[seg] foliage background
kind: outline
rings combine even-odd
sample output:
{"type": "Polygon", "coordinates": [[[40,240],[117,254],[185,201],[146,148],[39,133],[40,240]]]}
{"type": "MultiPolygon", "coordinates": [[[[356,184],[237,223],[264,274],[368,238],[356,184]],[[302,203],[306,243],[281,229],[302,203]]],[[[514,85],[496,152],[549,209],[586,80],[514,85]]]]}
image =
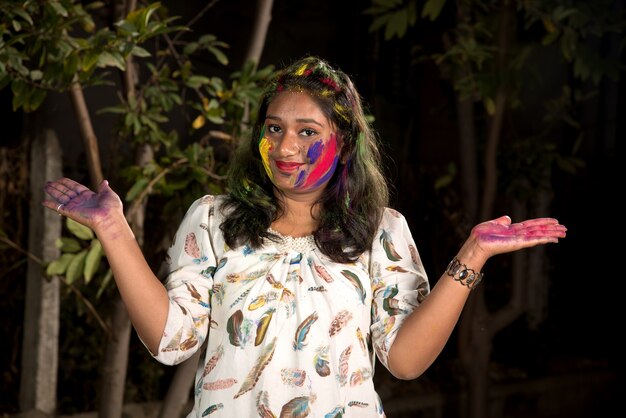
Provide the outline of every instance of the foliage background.
{"type": "MultiPolygon", "coordinates": [[[[455,224],[463,207],[457,192],[459,179],[453,176],[447,188],[437,188],[438,181],[450,173],[449,163],[457,158],[453,92],[432,62],[417,62],[411,49],[416,38],[424,46],[440,43],[439,34],[446,20],[425,21],[405,38],[386,41],[367,31],[372,19],[361,12],[370,5],[370,1],[302,1],[276,0],[261,66],[272,64],[277,66],[310,53],[322,56],[352,75],[358,88],[368,104],[388,154],[387,167],[390,182],[395,185],[394,206],[407,216],[427,271],[433,282],[440,275],[462,239],[455,224]],[[409,172],[396,164],[408,156],[409,172]],[[412,123],[412,136],[406,142],[407,122],[412,123]]],[[[623,343],[619,343],[619,317],[623,311],[619,243],[622,236],[619,174],[626,131],[624,118],[626,90],[623,68],[620,81],[602,80],[598,95],[579,109],[585,135],[577,154],[586,164],[573,174],[554,168],[552,188],[553,200],[550,214],[569,227],[568,238],[549,250],[551,266],[547,320],[531,329],[526,318],[522,318],[497,337],[492,378],[505,380],[521,376],[547,376],[592,369],[619,371],[619,385],[604,393],[598,393],[593,403],[598,413],[617,405],[617,394],[623,391],[623,343]],[[618,91],[618,103],[608,103],[606,93],[611,90],[618,91]]],[[[73,294],[64,294],[61,331],[61,366],[59,370],[59,410],[65,413],[93,410],[97,404],[97,383],[103,350],[101,330],[73,302],[73,294]]],[[[27,153],[20,145],[20,136],[27,130],[20,112],[12,113],[10,93],[5,89],[0,91],[0,118],[3,122],[2,147],[4,166],[0,167],[1,226],[26,242],[28,218],[27,153]]],[[[24,256],[4,247],[1,257],[0,285],[3,345],[1,360],[0,412],[16,413],[24,291],[24,256]]],[[[229,45],[229,66],[218,65],[208,54],[196,63],[208,73],[225,76],[241,67],[247,38],[244,33],[252,24],[254,10],[249,2],[221,1],[193,27],[195,32],[215,34],[229,45]]],[[[162,398],[173,370],[155,363],[133,333],[127,395],[129,403],[162,398]]],[[[38,116],[56,129],[64,148],[65,175],[84,181],[88,178],[69,102],[64,95],[52,94],[48,99],[55,105],[38,116]]],[[[435,387],[456,388],[454,336],[439,360],[417,382],[397,382],[380,367],[376,371],[383,392],[411,393],[435,387]]],[[[549,80],[542,86],[527,83],[523,123],[538,123],[544,112],[537,101],[551,90],[550,81],[573,77],[549,48],[533,56],[536,70],[549,80]]],[[[164,225],[158,209],[168,201],[157,197],[149,203],[145,243],[154,247],[150,262],[157,266],[171,225],[164,225]]],[[[202,2],[165,2],[171,13],[188,22],[202,2]]],[[[114,103],[110,91],[102,85],[85,90],[89,101],[100,108],[114,103]]],[[[486,268],[486,281],[506,280],[507,257],[486,268]]],[[[114,116],[100,113],[93,118],[101,137],[109,137],[114,116]]],[[[563,155],[571,152],[573,132],[565,128],[556,143],[563,155]]],[[[173,122],[184,142],[195,140],[187,119],[173,122]]],[[[506,211],[506,190],[500,189],[497,207],[506,211]]],[[[101,147],[106,163],[114,167],[114,156],[101,147]]],[[[505,149],[502,159],[514,161],[515,149],[505,149]]],[[[501,289],[491,286],[494,304],[497,308],[501,289]]],[[[615,2],[621,11],[624,2],[615,2]]]]}

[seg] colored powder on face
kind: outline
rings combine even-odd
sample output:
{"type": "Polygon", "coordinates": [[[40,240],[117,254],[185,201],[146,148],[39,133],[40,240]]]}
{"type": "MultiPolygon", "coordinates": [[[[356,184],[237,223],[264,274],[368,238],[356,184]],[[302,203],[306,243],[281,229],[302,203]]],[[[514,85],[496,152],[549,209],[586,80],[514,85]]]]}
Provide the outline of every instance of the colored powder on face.
{"type": "MultiPolygon", "coordinates": [[[[264,168],[270,180],[273,180],[273,175],[270,167],[269,160],[269,153],[272,148],[272,144],[267,138],[263,136],[259,144],[259,150],[262,160],[264,168]]],[[[264,129],[263,131],[262,133],[264,133],[264,129]]]]}
{"type": "Polygon", "coordinates": [[[318,160],[317,164],[309,174],[305,182],[302,186],[302,188],[308,188],[314,185],[319,185],[331,177],[338,162],[337,147],[337,137],[335,133],[331,133],[331,137],[318,160]]]}
{"type": "Polygon", "coordinates": [[[302,184],[306,178],[306,172],[307,171],[303,170],[298,173],[298,176],[294,184],[294,187],[298,188],[302,186],[302,184]]]}
{"type": "Polygon", "coordinates": [[[312,144],[307,153],[307,157],[309,160],[309,164],[314,164],[317,160],[324,148],[322,139],[312,144]]]}

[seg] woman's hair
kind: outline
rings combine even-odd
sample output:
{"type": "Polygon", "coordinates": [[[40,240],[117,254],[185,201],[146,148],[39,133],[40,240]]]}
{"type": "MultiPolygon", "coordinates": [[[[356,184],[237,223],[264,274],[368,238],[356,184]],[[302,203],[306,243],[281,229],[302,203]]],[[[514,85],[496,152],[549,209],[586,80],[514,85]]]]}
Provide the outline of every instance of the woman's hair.
{"type": "Polygon", "coordinates": [[[344,263],[353,261],[365,251],[370,249],[384,209],[388,202],[388,188],[381,171],[381,157],[374,132],[366,120],[360,97],[349,77],[344,73],[331,67],[328,63],[318,57],[305,57],[277,73],[268,86],[261,100],[257,119],[253,127],[252,137],[240,148],[231,167],[228,183],[230,192],[222,207],[226,216],[220,227],[224,235],[226,244],[232,248],[248,243],[253,249],[261,246],[264,238],[277,239],[268,230],[272,222],[281,215],[282,210],[275,196],[273,184],[265,172],[258,146],[268,107],[272,100],[283,91],[306,92],[317,102],[322,111],[337,129],[342,145],[339,161],[336,170],[318,201],[320,206],[319,227],[313,234],[317,245],[322,252],[334,261],[344,263]]]}

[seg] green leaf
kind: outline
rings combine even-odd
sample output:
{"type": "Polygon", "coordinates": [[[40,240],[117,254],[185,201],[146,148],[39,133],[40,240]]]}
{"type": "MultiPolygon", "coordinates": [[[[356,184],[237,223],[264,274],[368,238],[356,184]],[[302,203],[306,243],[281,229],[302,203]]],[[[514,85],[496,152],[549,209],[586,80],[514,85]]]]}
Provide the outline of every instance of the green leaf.
{"type": "Polygon", "coordinates": [[[31,25],[33,25],[34,24],[32,19],[28,13],[20,7],[16,7],[18,8],[13,9],[14,13],[20,16],[21,17],[31,25]]]}
{"type": "Polygon", "coordinates": [[[70,284],[74,283],[82,274],[84,269],[86,254],[87,256],[87,250],[83,250],[72,257],[67,267],[66,274],[65,272],[66,281],[70,284]]]}
{"type": "Polygon", "coordinates": [[[42,71],[38,70],[34,70],[30,71],[30,76],[31,80],[36,81],[41,80],[43,76],[43,75],[42,71]]]}
{"type": "Polygon", "coordinates": [[[133,56],[142,57],[149,57],[151,56],[150,52],[145,49],[135,45],[132,50],[131,53],[133,56]]]}
{"type": "Polygon", "coordinates": [[[433,21],[438,17],[442,9],[445,4],[446,0],[427,0],[423,7],[421,16],[424,18],[426,17],[430,17],[430,20],[433,21]]]}
{"type": "Polygon", "coordinates": [[[66,225],[69,231],[75,236],[80,239],[86,240],[90,240],[94,238],[94,234],[92,230],[86,226],[83,225],[69,218],[66,218],[66,225]]]}
{"type": "Polygon", "coordinates": [[[46,274],[50,276],[59,275],[63,275],[67,268],[70,261],[74,258],[74,254],[62,254],[59,258],[53,261],[47,266],[46,270],[46,274]]]}
{"type": "Polygon", "coordinates": [[[207,47],[207,48],[216,58],[222,65],[227,65],[228,63],[228,59],[226,55],[220,50],[214,47],[210,46],[207,47]]]}
{"type": "Polygon", "coordinates": [[[17,32],[21,31],[21,25],[18,20],[13,20],[12,23],[13,27],[16,33],[17,32]]]}
{"type": "Polygon", "coordinates": [[[102,246],[99,240],[94,239],[88,252],[85,261],[84,275],[85,281],[88,284],[91,280],[93,276],[98,269],[103,253],[102,246]]]}
{"type": "Polygon", "coordinates": [[[81,250],[82,247],[79,241],[73,238],[65,237],[60,237],[55,242],[55,246],[60,249],[64,253],[75,253],[81,250]]]}
{"type": "Polygon", "coordinates": [[[193,75],[187,79],[185,84],[192,88],[199,88],[203,85],[207,84],[211,81],[208,77],[196,75],[193,75]]]}
{"type": "Polygon", "coordinates": [[[189,42],[183,49],[183,54],[187,55],[191,55],[192,54],[196,51],[199,46],[200,45],[196,42],[189,42]]]}
{"type": "Polygon", "coordinates": [[[144,177],[137,180],[126,194],[125,200],[129,202],[135,199],[145,188],[148,185],[149,181],[148,179],[144,177]]]}
{"type": "Polygon", "coordinates": [[[110,268],[105,275],[100,286],[96,295],[96,299],[99,299],[106,287],[107,287],[113,276],[112,270],[110,268]]]}

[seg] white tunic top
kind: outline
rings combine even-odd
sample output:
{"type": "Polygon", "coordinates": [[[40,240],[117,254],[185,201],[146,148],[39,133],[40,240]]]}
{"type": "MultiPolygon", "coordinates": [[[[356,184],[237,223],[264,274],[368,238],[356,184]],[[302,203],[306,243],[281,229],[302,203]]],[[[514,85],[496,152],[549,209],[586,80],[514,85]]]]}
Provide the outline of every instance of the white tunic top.
{"type": "Polygon", "coordinates": [[[177,364],[188,358],[207,342],[196,376],[194,409],[188,417],[383,417],[384,412],[372,380],[376,355],[386,367],[388,351],[403,320],[429,293],[429,284],[408,226],[403,216],[393,209],[386,208],[371,251],[364,253],[355,263],[343,264],[333,262],[318,249],[312,236],[299,238],[283,237],[280,243],[266,241],[263,247],[255,250],[246,245],[236,248],[227,248],[219,227],[223,220],[219,207],[224,197],[207,195],[192,204],[181,224],[166,258],[169,269],[165,282],[170,298],[168,318],[156,359],[165,364],[177,364]]]}

